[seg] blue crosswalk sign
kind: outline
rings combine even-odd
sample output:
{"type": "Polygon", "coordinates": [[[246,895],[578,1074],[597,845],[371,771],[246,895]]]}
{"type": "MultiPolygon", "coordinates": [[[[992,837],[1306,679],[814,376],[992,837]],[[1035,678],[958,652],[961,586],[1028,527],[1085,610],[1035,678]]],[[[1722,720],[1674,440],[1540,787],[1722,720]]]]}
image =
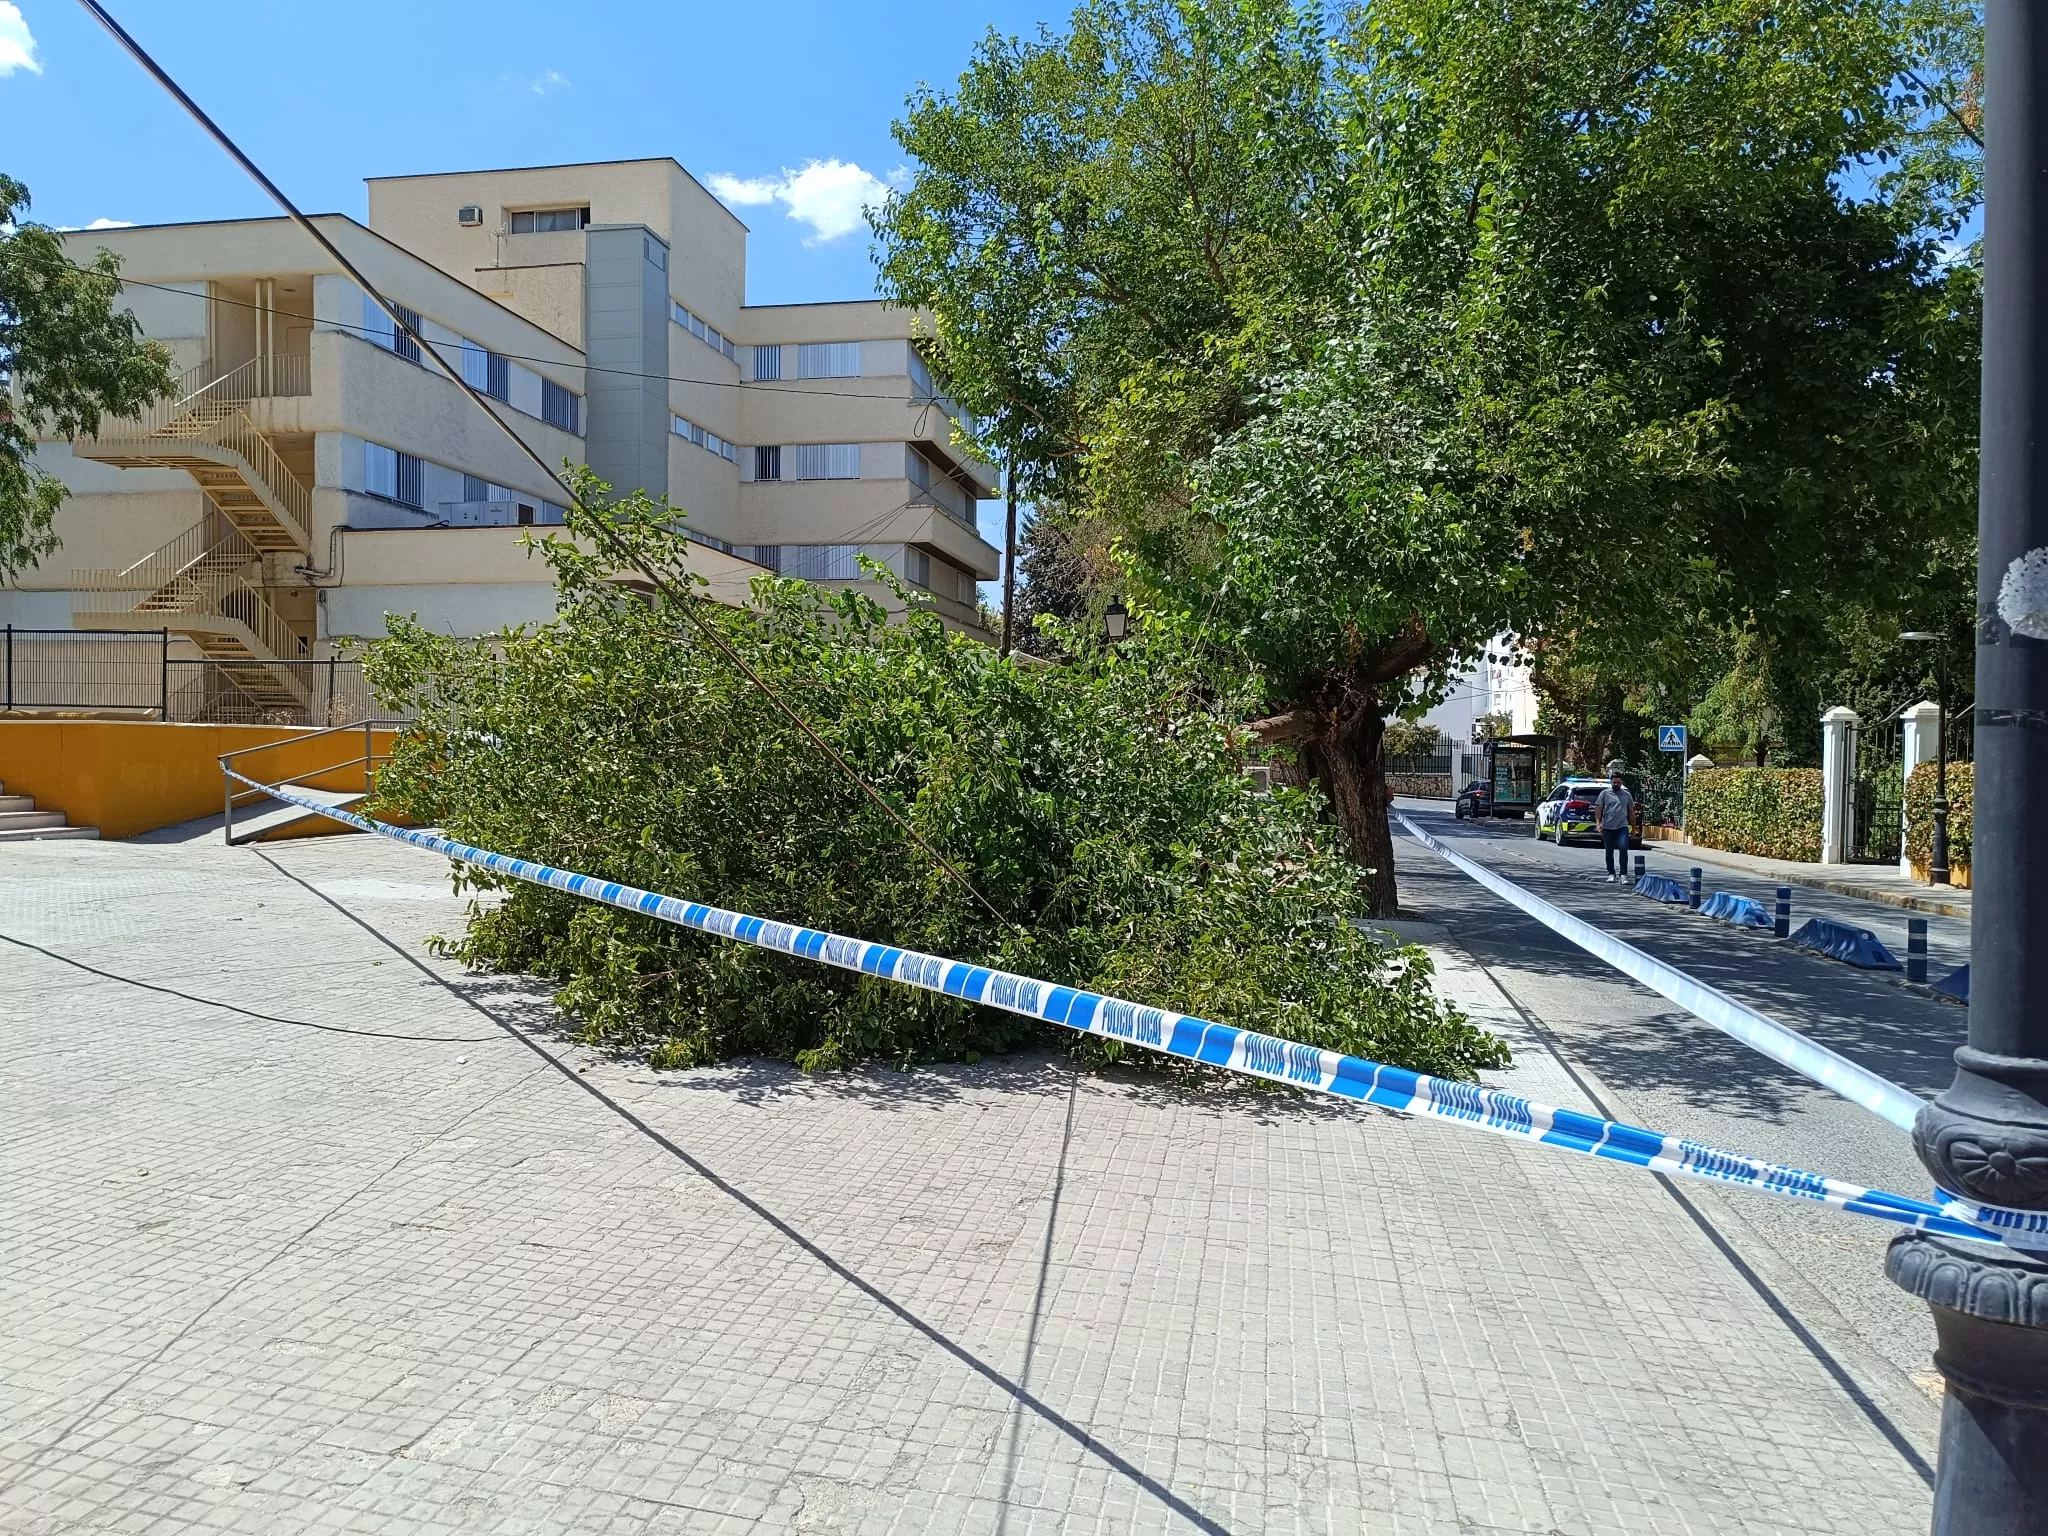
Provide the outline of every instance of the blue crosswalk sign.
{"type": "Polygon", "coordinates": [[[1677,725],[1659,725],[1658,730],[1658,749],[1663,752],[1685,753],[1687,746],[1687,729],[1683,724],[1677,725]]]}

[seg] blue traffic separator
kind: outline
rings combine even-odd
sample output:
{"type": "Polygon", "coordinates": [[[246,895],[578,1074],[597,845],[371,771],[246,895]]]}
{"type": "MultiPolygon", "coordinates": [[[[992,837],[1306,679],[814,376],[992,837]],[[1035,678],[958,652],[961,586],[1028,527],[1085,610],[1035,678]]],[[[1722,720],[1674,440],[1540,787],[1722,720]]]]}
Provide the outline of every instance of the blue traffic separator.
{"type": "Polygon", "coordinates": [[[1968,1005],[1970,992],[1970,967],[1967,963],[1932,984],[1932,991],[1968,1005]]]}
{"type": "Polygon", "coordinates": [[[1889,970],[1903,970],[1901,963],[1871,931],[1821,917],[1808,920],[1789,940],[1792,944],[1861,968],[1889,970]]]}
{"type": "Polygon", "coordinates": [[[1754,929],[1770,929],[1774,920],[1760,901],[1725,891],[1717,891],[1699,907],[1700,915],[1725,921],[1739,927],[1754,929]]]}
{"type": "Polygon", "coordinates": [[[1686,885],[1675,877],[1645,874],[1634,885],[1635,892],[1661,903],[1690,905],[1690,893],[1686,885]]]}

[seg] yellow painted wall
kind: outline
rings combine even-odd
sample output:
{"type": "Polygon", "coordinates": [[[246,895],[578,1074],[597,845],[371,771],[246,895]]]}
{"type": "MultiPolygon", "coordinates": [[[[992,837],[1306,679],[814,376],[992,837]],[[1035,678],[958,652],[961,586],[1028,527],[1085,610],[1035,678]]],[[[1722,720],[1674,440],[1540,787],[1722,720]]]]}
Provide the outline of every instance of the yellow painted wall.
{"type": "MultiPolygon", "coordinates": [[[[290,779],[316,787],[341,790],[362,788],[362,766],[315,775],[313,770],[362,754],[360,730],[317,736],[308,728],[232,725],[163,724],[154,722],[0,720],[0,781],[6,793],[34,795],[39,809],[63,810],[73,825],[97,827],[104,838],[124,838],[222,811],[223,781],[217,758],[223,753],[275,742],[285,744],[240,761],[238,770],[268,783],[290,779]]],[[[378,754],[389,752],[393,731],[373,731],[373,745],[378,754]]],[[[319,830],[340,830],[337,824],[323,823],[319,830]]]]}

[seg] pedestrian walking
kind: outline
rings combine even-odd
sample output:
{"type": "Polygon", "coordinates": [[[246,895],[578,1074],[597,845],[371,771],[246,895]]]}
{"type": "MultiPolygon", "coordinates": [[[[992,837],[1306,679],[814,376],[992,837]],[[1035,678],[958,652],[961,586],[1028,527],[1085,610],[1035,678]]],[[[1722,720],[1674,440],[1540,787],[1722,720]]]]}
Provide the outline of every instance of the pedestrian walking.
{"type": "Polygon", "coordinates": [[[1634,800],[1619,771],[1611,772],[1608,786],[1599,793],[1596,802],[1596,816],[1606,863],[1608,883],[1627,877],[1630,846],[1629,829],[1634,800]]]}

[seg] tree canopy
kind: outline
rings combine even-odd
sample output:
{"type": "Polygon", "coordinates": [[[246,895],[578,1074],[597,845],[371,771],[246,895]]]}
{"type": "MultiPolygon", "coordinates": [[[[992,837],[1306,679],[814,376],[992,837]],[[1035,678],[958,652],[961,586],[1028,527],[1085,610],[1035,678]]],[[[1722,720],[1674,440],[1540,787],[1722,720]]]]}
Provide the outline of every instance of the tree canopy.
{"type": "Polygon", "coordinates": [[[168,349],[144,339],[131,313],[113,309],[120,292],[117,258],[103,248],[89,264],[72,263],[57,232],[19,219],[31,203],[26,187],[0,174],[0,387],[0,461],[0,581],[31,567],[58,546],[52,523],[67,491],[61,481],[30,462],[38,434],[66,438],[96,432],[103,415],[132,415],[175,386],[168,349]]]}
{"type": "Polygon", "coordinates": [[[948,384],[990,422],[988,447],[1113,531],[1126,582],[1153,607],[1205,616],[1203,633],[1257,669],[1269,699],[1263,734],[1293,741],[1326,787],[1385,911],[1395,903],[1379,761],[1384,717],[1440,696],[1455,666],[1503,630],[1596,667],[1674,670],[1699,646],[1690,629],[1754,623],[1791,637],[1827,607],[1893,596],[1924,573],[1931,540],[1966,538],[1974,448],[1976,269],[1954,251],[1975,192],[1967,149],[1969,9],[1922,0],[1535,0],[1509,8],[1442,0],[1366,0],[1329,27],[1316,9],[1218,0],[1096,0],[1061,34],[984,43],[953,93],[920,95],[898,130],[918,175],[877,217],[886,281],[899,301],[929,307],[948,384]]]}

